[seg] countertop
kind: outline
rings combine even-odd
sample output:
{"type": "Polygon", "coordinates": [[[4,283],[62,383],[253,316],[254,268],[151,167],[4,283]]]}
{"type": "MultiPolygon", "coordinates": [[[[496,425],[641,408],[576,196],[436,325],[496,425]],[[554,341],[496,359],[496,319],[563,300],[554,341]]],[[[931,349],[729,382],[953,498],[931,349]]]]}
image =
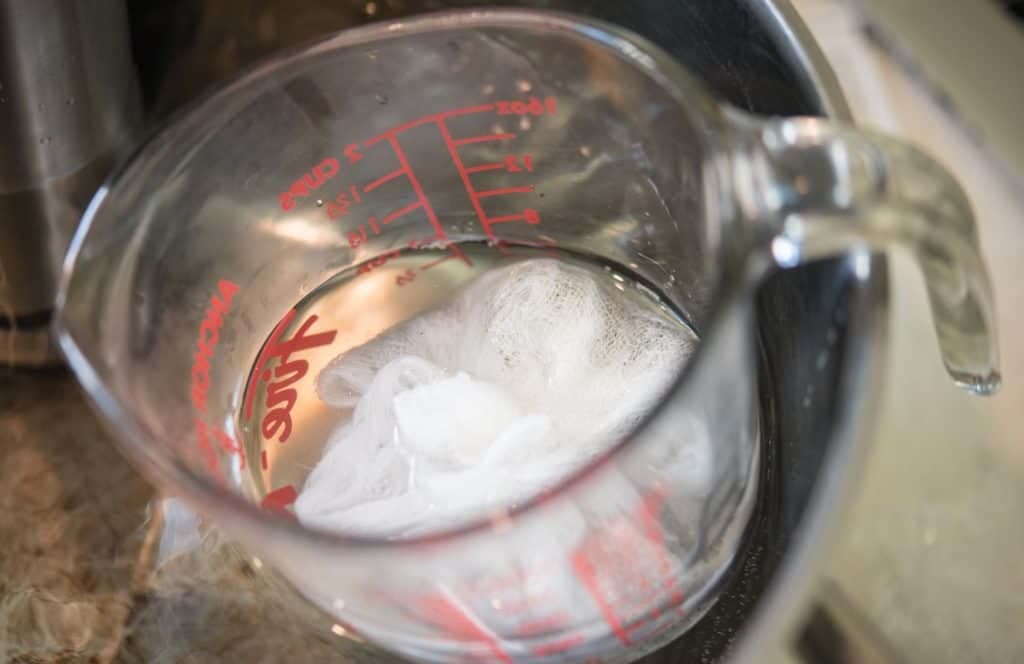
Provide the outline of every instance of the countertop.
{"type": "MultiPolygon", "coordinates": [[[[1018,261],[1024,250],[1023,202],[1004,186],[968,139],[889,59],[862,36],[850,15],[828,0],[796,0],[837,71],[859,121],[909,137],[943,157],[971,193],[981,221],[981,236],[998,292],[1006,385],[993,399],[971,398],[952,387],[941,368],[921,281],[909,259],[897,256],[892,262],[892,311],[888,373],[875,444],[864,480],[826,572],[871,616],[910,662],[1024,662],[1024,556],[1019,555],[1024,537],[1024,419],[1018,410],[1024,402],[1024,322],[1018,261]]],[[[295,644],[301,644],[303,661],[320,661],[344,647],[348,661],[382,661],[384,657],[338,639],[307,617],[259,571],[259,562],[210,536],[196,550],[167,533],[193,531],[166,527],[189,516],[161,501],[114,449],[65,372],[0,372],[0,642],[0,662],[295,662],[295,644]]]]}
{"type": "Polygon", "coordinates": [[[301,647],[302,661],[342,661],[352,664],[392,661],[387,657],[332,634],[328,623],[259,569],[260,563],[198,524],[207,536],[200,542],[192,540],[197,528],[175,501],[162,500],[118,453],[82,398],[73,379],[61,370],[0,374],[0,570],[0,661],[22,664],[81,663],[208,663],[235,661],[248,664],[296,661],[296,648],[301,647]]]}

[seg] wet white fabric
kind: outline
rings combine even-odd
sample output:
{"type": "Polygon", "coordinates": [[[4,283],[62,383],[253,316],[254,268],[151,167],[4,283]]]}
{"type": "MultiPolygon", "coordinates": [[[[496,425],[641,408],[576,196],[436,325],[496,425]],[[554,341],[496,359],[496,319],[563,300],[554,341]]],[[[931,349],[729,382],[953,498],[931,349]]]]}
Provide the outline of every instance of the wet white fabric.
{"type": "Polygon", "coordinates": [[[319,375],[316,386],[321,400],[335,408],[352,409],[352,418],[335,432],[294,505],[302,523],[343,531],[402,537],[451,523],[493,508],[510,506],[549,486],[629,433],[664,393],[694,348],[688,330],[618,289],[609,274],[607,282],[576,266],[538,258],[486,272],[444,307],[419,316],[334,359],[319,375]]]}

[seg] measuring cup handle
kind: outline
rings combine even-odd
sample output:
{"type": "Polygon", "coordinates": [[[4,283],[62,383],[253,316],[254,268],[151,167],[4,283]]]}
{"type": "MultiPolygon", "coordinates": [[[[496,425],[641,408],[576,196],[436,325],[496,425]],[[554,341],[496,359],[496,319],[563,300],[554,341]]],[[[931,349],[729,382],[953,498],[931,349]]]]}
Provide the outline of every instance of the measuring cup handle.
{"type": "Polygon", "coordinates": [[[776,266],[787,267],[857,249],[881,250],[896,246],[910,251],[924,274],[938,339],[946,369],[957,384],[976,394],[991,394],[1000,384],[993,291],[979,248],[973,214],[965,193],[952,176],[932,158],[908,144],[870,132],[838,126],[816,118],[758,120],[736,116],[732,156],[728,161],[734,197],[742,217],[751,222],[755,244],[776,266]]]}

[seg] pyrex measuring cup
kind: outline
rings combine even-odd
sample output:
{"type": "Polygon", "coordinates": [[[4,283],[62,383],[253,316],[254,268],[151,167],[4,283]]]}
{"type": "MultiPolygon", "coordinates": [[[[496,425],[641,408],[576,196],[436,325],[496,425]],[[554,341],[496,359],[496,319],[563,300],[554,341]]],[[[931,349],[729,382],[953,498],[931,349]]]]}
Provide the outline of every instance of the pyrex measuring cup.
{"type": "Polygon", "coordinates": [[[928,280],[943,357],[955,381],[981,393],[998,383],[988,285],[964,194],[937,164],[908,146],[813,119],[761,120],[724,108],[657,48],[615,27],[543,13],[494,11],[436,15],[347,32],[263,66],[191,111],[146,145],[95,198],[72,247],[60,300],[60,341],[74,369],[130,454],[152,478],[185,498],[281,572],[300,592],[335,618],[339,631],[357,633],[410,657],[431,661],[579,661],[632,658],[685,630],[714,601],[717,584],[735,557],[756,495],[759,440],[751,292],[766,273],[837,252],[900,245],[917,257],[928,280]],[[594,257],[634,277],[675,307],[700,336],[700,346],[669,393],[633,435],[540,496],[439,532],[396,540],[317,530],[295,522],[290,509],[324,436],[314,379],[333,357],[401,319],[409,293],[467,283],[489,259],[519,252],[594,257]],[[309,295],[344,275],[346,299],[309,307],[309,295]]]}

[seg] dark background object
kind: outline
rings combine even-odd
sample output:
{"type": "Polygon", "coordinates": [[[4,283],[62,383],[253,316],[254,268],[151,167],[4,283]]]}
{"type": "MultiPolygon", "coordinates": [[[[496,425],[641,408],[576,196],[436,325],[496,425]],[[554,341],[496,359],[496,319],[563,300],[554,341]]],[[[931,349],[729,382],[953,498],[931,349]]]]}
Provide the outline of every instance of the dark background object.
{"type": "Polygon", "coordinates": [[[861,664],[865,662],[895,664],[905,664],[906,660],[892,648],[878,629],[847,597],[837,584],[827,582],[819,589],[817,604],[810,613],[796,649],[803,661],[816,664],[861,664]]]}
{"type": "Polygon", "coordinates": [[[1018,21],[1024,22],[1024,1],[1020,0],[999,0],[1000,4],[1018,21]]]}

